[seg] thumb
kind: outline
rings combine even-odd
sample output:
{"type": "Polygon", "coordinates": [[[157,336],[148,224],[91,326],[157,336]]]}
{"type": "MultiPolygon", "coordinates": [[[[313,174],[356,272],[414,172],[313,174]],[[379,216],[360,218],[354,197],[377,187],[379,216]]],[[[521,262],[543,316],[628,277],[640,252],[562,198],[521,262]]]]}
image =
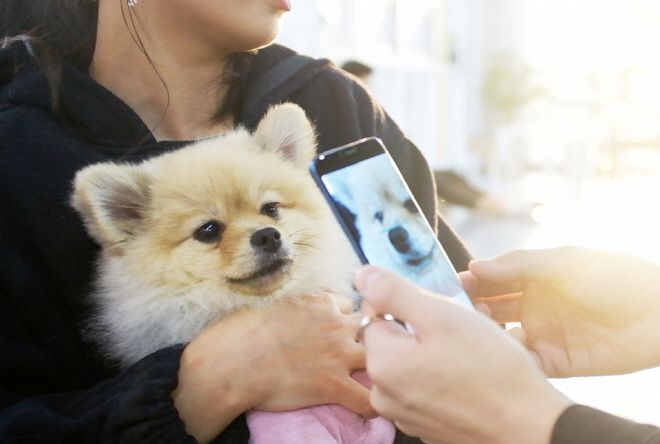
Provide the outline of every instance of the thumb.
{"type": "Polygon", "coordinates": [[[446,297],[433,294],[420,289],[404,278],[396,274],[377,267],[367,265],[359,268],[355,277],[355,285],[358,291],[363,295],[365,303],[364,307],[371,312],[366,314],[391,314],[399,321],[410,324],[416,332],[421,333],[426,330],[432,330],[437,329],[439,319],[434,316],[429,316],[430,313],[438,314],[451,311],[450,307],[463,308],[446,297]],[[438,310],[437,303],[448,302],[445,310],[438,310]]]}
{"type": "Polygon", "coordinates": [[[333,402],[340,405],[366,419],[371,419],[378,416],[370,402],[370,390],[359,382],[352,378],[349,378],[346,383],[345,388],[342,392],[342,397],[333,402]]]}

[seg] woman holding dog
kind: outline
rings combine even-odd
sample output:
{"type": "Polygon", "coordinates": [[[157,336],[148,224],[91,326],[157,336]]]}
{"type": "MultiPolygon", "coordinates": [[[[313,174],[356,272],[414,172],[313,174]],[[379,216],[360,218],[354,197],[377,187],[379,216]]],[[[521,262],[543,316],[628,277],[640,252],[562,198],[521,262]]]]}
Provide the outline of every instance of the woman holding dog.
{"type": "Polygon", "coordinates": [[[427,163],[378,103],[360,86],[325,60],[300,60],[292,50],[271,44],[278,32],[280,18],[290,7],[288,0],[3,0],[0,4],[0,34],[7,36],[0,51],[0,345],[0,442],[247,442],[248,433],[242,413],[251,408],[279,411],[326,403],[337,403],[368,418],[374,416],[367,390],[348,376],[365,365],[363,347],[354,341],[360,320],[345,299],[339,295],[275,304],[265,309],[240,311],[216,323],[190,343],[160,350],[121,372],[105,361],[93,345],[83,339],[81,329],[90,313],[84,296],[89,292],[97,247],[85,233],[81,222],[67,202],[75,172],[88,164],[103,161],[136,162],[203,138],[220,134],[239,124],[252,130],[271,104],[297,102],[316,125],[320,151],[370,136],[379,136],[390,150],[458,269],[465,269],[469,257],[459,240],[436,214],[434,185],[427,163]],[[273,86],[273,71],[282,77],[273,86]]]}
{"type": "Polygon", "coordinates": [[[468,310],[446,299],[421,292],[399,277],[372,267],[360,269],[355,284],[364,296],[363,310],[370,315],[388,313],[412,326],[417,333],[411,335],[395,322],[372,322],[363,330],[368,370],[374,384],[371,393],[372,406],[382,414],[395,420],[400,429],[429,443],[477,444],[488,443],[527,444],[660,443],[660,428],[638,424],[589,407],[576,404],[554,388],[545,378],[621,374],[660,366],[660,266],[623,254],[564,247],[559,249],[514,251],[492,259],[472,262],[462,276],[463,284],[478,308],[493,319],[468,310]],[[520,322],[522,327],[508,334],[495,323],[520,322]]]}

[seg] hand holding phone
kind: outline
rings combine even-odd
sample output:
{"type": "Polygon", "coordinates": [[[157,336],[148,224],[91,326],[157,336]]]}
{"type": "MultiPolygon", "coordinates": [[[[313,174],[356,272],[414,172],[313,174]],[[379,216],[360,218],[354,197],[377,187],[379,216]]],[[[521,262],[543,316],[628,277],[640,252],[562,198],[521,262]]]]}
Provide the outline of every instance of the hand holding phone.
{"type": "Polygon", "coordinates": [[[459,278],[434,232],[419,207],[398,169],[379,138],[372,137],[328,151],[317,156],[309,167],[311,172],[351,242],[362,263],[369,263],[401,274],[422,288],[451,297],[466,306],[472,307],[471,301],[463,289],[459,278]]]}

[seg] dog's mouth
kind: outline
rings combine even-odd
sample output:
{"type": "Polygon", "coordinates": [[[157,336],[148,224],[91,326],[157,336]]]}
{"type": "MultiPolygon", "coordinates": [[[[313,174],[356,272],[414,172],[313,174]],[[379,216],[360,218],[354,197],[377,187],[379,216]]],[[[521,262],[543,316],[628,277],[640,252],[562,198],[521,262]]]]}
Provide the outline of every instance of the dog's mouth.
{"type": "Polygon", "coordinates": [[[293,263],[291,259],[287,257],[279,257],[271,260],[263,264],[257,269],[242,277],[236,278],[229,278],[227,279],[230,284],[237,285],[244,287],[249,287],[255,290],[255,293],[259,293],[264,292],[278,282],[290,269],[293,263]]]}
{"type": "Polygon", "coordinates": [[[432,248],[427,254],[423,255],[416,255],[407,257],[405,261],[407,265],[414,267],[421,267],[425,266],[430,263],[433,259],[434,248],[432,248]]]}

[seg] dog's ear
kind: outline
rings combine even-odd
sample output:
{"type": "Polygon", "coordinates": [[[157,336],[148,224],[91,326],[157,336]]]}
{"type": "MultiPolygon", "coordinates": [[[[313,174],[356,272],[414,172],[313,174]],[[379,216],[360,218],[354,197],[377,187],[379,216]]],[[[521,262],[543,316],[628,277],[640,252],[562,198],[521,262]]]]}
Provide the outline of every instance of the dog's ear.
{"type": "Polygon", "coordinates": [[[71,204],[80,214],[90,235],[100,244],[104,247],[116,246],[126,240],[138,230],[145,216],[145,211],[149,203],[151,179],[148,170],[148,164],[132,165],[127,164],[121,165],[110,163],[102,163],[86,167],[77,173],[74,182],[74,189],[71,199],[71,204]]]}
{"type": "Polygon", "coordinates": [[[259,123],[254,133],[255,141],[264,149],[278,152],[283,159],[305,169],[316,153],[316,138],[314,128],[306,116],[302,108],[292,103],[285,103],[271,107],[259,123]]]}

